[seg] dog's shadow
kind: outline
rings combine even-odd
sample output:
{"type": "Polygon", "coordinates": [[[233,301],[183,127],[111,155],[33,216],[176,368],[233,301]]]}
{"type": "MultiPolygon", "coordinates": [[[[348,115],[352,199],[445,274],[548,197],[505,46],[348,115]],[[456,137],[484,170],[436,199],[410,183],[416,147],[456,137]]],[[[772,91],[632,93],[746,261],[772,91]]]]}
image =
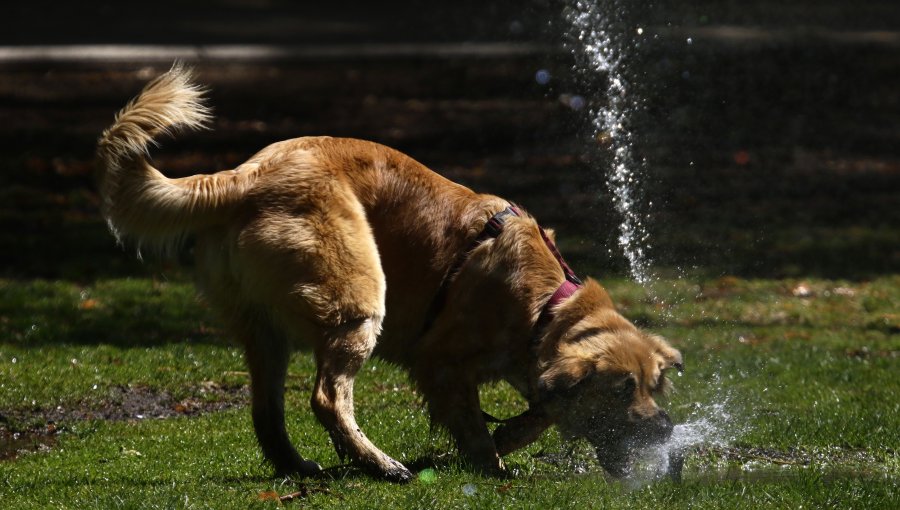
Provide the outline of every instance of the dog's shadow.
{"type": "MultiPolygon", "coordinates": [[[[458,456],[450,453],[422,456],[415,459],[404,462],[404,465],[412,472],[417,475],[421,472],[428,469],[441,470],[456,468],[472,470],[472,468],[466,466],[458,456]]],[[[323,481],[345,480],[352,479],[371,479],[373,475],[365,470],[350,463],[346,463],[323,468],[320,473],[311,479],[315,479],[323,481]]]]}

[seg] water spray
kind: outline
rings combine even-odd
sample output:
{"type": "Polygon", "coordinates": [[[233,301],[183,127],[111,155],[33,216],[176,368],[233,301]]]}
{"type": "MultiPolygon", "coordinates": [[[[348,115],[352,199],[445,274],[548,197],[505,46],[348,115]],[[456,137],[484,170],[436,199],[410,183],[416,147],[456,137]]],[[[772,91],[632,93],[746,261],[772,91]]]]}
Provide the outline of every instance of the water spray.
{"type": "MultiPolygon", "coordinates": [[[[636,74],[628,69],[628,57],[644,33],[644,29],[629,22],[629,6],[626,0],[570,0],[562,15],[567,27],[567,45],[578,63],[574,71],[580,80],[595,87],[597,94],[589,109],[592,140],[609,148],[612,163],[604,172],[606,186],[620,220],[618,244],[628,262],[628,268],[631,278],[646,288],[658,279],[651,270],[649,235],[641,210],[652,203],[645,204],[640,201],[641,179],[645,172],[645,160],[634,155],[634,134],[631,129],[633,118],[641,109],[641,97],[636,91],[636,84],[628,79],[636,74]]],[[[685,452],[702,445],[725,445],[740,433],[727,410],[728,396],[720,394],[713,406],[696,403],[686,422],[676,425],[670,439],[665,443],[634,452],[635,461],[631,472],[630,483],[640,485],[667,475],[680,481],[685,452]]]]}
{"type": "Polygon", "coordinates": [[[587,82],[592,77],[606,77],[600,93],[605,104],[594,104],[589,109],[593,139],[609,146],[612,158],[611,167],[606,173],[605,182],[613,204],[620,217],[618,243],[628,261],[631,278],[645,286],[654,279],[650,272],[651,262],[648,252],[649,234],[639,211],[639,203],[636,191],[640,186],[640,177],[643,172],[643,162],[635,158],[632,150],[633,136],[630,128],[631,118],[639,106],[625,71],[624,58],[631,39],[625,35],[622,18],[626,9],[615,1],[603,2],[604,10],[598,1],[576,0],[563,10],[563,16],[569,27],[569,44],[579,63],[577,70],[587,82]]]}

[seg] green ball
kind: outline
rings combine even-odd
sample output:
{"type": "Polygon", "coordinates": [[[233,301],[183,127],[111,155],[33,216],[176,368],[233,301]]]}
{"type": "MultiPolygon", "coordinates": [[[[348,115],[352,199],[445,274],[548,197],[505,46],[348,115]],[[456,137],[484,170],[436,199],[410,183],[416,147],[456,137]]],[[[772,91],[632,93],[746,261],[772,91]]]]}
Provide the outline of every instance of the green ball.
{"type": "Polygon", "coordinates": [[[420,482],[428,484],[434,482],[436,479],[436,474],[434,470],[430,468],[426,468],[418,473],[418,478],[420,482]]]}

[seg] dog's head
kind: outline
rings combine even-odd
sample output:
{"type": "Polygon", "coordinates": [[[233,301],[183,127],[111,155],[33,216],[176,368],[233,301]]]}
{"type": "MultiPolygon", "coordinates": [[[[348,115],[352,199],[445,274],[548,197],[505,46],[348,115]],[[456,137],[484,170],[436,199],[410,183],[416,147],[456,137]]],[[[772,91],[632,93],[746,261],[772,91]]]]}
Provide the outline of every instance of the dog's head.
{"type": "Polygon", "coordinates": [[[561,433],[568,438],[585,438],[595,447],[600,464],[611,474],[618,477],[627,475],[629,456],[634,449],[666,441],[672,433],[673,425],[666,412],[656,405],[655,397],[664,392],[668,384],[666,373],[670,368],[683,369],[681,354],[660,337],[644,333],[616,312],[608,295],[597,282],[588,279],[584,287],[568,301],[559,306],[556,316],[546,331],[540,350],[541,370],[539,377],[540,398],[546,411],[555,421],[561,433]]]}

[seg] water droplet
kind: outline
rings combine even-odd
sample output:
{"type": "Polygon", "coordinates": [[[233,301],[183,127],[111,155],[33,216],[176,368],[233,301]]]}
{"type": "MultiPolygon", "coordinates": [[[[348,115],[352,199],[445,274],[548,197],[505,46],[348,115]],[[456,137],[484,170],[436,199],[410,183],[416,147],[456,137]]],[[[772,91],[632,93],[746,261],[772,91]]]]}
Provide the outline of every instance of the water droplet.
{"type": "Polygon", "coordinates": [[[693,42],[692,38],[688,37],[686,41],[688,45],[692,45],[693,43],[693,42]]]}
{"type": "Polygon", "coordinates": [[[570,97],[568,103],[569,107],[576,111],[582,109],[585,105],[585,100],[582,96],[578,95],[574,95],[570,97]]]}
{"type": "Polygon", "coordinates": [[[538,84],[542,85],[546,85],[551,80],[551,75],[549,71],[545,69],[541,69],[536,72],[535,76],[535,80],[538,84]]]}

